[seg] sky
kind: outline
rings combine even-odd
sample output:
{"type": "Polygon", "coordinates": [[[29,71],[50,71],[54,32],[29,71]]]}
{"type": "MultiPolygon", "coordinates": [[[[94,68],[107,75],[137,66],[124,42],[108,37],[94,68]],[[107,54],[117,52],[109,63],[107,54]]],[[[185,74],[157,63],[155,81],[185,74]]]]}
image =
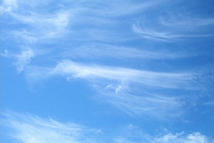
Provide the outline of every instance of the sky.
{"type": "Polygon", "coordinates": [[[115,0],[77,0],[45,0],[41,1],[35,0],[0,0],[0,124],[0,143],[7,143],[214,143],[214,37],[214,2],[210,0],[115,0]]]}

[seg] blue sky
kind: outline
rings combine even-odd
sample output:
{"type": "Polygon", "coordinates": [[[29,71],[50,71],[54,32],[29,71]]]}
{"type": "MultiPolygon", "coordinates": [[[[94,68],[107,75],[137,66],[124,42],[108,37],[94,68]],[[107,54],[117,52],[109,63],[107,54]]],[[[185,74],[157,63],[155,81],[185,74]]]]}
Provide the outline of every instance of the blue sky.
{"type": "Polygon", "coordinates": [[[23,143],[147,143],[214,143],[214,94],[214,42],[214,13],[212,0],[191,0],[187,1],[183,0],[114,0],[81,0],[77,1],[69,0],[46,0],[42,1],[30,0],[0,0],[0,34],[0,62],[1,66],[0,79],[0,116],[1,123],[0,142],[23,143]]]}

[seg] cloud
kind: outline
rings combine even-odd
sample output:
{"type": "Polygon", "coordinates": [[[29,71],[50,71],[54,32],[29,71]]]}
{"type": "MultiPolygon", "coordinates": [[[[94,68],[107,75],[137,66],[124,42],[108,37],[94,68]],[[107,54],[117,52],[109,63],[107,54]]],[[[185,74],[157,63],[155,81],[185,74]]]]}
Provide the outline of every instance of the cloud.
{"type": "Polygon", "coordinates": [[[174,133],[167,131],[162,131],[157,134],[150,135],[144,132],[137,127],[132,125],[129,125],[127,129],[126,127],[126,132],[127,136],[126,137],[122,136],[119,136],[119,137],[115,139],[115,143],[212,143],[214,142],[213,138],[211,138],[199,132],[194,132],[190,133],[180,132],[174,133]]]}
{"type": "Polygon", "coordinates": [[[107,44],[100,44],[94,43],[92,44],[83,45],[76,47],[72,48],[68,50],[62,52],[62,53],[58,55],[65,58],[82,59],[98,59],[102,58],[102,59],[106,58],[125,59],[147,59],[151,60],[170,59],[175,59],[189,57],[194,56],[196,56],[190,53],[185,53],[180,51],[179,55],[177,50],[175,53],[174,51],[164,50],[159,49],[151,50],[148,49],[142,46],[141,48],[130,47],[113,45],[107,44]]]}
{"type": "Polygon", "coordinates": [[[15,64],[17,68],[18,72],[22,72],[24,70],[25,66],[29,64],[34,56],[35,56],[35,52],[31,49],[26,49],[28,50],[24,50],[19,54],[15,55],[15,56],[16,61],[15,64]]]}
{"type": "Polygon", "coordinates": [[[30,0],[31,1],[22,0],[18,1],[14,0],[4,0],[1,5],[0,8],[0,12],[2,13],[2,17],[9,17],[9,21],[6,25],[12,24],[9,22],[11,22],[16,25],[16,29],[7,29],[8,27],[5,27],[8,31],[4,34],[6,34],[10,36],[16,36],[14,37],[16,38],[12,37],[14,41],[21,41],[25,43],[30,44],[49,39],[58,38],[63,36],[67,31],[67,29],[66,29],[70,22],[70,11],[68,10],[63,10],[61,9],[57,11],[47,12],[46,10],[41,12],[37,10],[45,6],[46,6],[48,2],[50,5],[50,1],[48,0],[44,2],[37,2],[30,0]]]}
{"type": "Polygon", "coordinates": [[[68,17],[69,17],[69,13],[65,11],[61,11],[51,14],[43,14],[43,15],[38,13],[32,12],[31,11],[30,15],[25,15],[17,13],[11,13],[11,16],[13,16],[13,18],[17,19],[17,20],[27,24],[31,24],[35,26],[37,25],[37,26],[41,25],[44,26],[44,24],[49,24],[46,26],[52,26],[52,25],[56,27],[57,28],[63,28],[67,26],[69,22],[68,17]]]}
{"type": "Polygon", "coordinates": [[[209,26],[214,25],[214,18],[198,18],[186,17],[182,16],[178,17],[174,16],[171,18],[167,18],[167,19],[163,17],[160,18],[160,24],[165,25],[163,26],[176,27],[182,27],[186,29],[187,28],[197,28],[203,26],[209,26]]]}
{"type": "MultiPolygon", "coordinates": [[[[156,30],[153,26],[149,27],[133,24],[134,35],[129,28],[142,12],[158,5],[166,0],[150,1],[128,1],[119,0],[116,5],[112,0],[108,1],[61,1],[59,4],[51,5],[55,2],[45,1],[45,2],[21,0],[14,6],[8,3],[10,7],[16,7],[16,10],[9,11],[6,16],[10,15],[9,22],[17,26],[12,30],[7,28],[12,26],[6,26],[6,32],[16,37],[10,40],[19,43],[29,45],[28,47],[36,47],[37,49],[51,49],[53,51],[40,58],[38,62],[30,63],[37,53],[35,50],[28,49],[23,51],[15,56],[16,60],[16,65],[19,72],[24,72],[29,80],[39,80],[47,77],[62,76],[68,78],[80,79],[89,81],[90,85],[97,89],[99,94],[107,96],[106,93],[109,94],[107,101],[122,110],[130,114],[136,114],[138,115],[151,114],[158,117],[161,113],[164,116],[175,111],[180,111],[182,104],[178,98],[171,95],[167,95],[163,93],[157,94],[153,92],[150,94],[143,92],[148,89],[161,90],[179,90],[194,89],[192,82],[193,78],[192,73],[184,72],[162,72],[142,69],[140,65],[135,64],[131,65],[140,68],[130,68],[121,66],[117,66],[110,62],[111,66],[82,63],[73,61],[88,61],[92,58],[101,60],[94,62],[99,62],[105,58],[111,60],[117,60],[132,59],[140,61],[145,60],[150,67],[150,60],[168,60],[166,64],[172,59],[176,59],[190,56],[191,54],[178,53],[179,50],[172,52],[169,50],[163,51],[159,48],[158,50],[148,50],[152,48],[145,44],[144,47],[140,48],[141,43],[135,35],[137,33],[145,38],[166,41],[187,37],[199,37],[200,35],[177,33],[174,31],[156,30]],[[55,66],[50,66],[44,67],[35,64],[41,63],[44,65],[53,64],[59,61],[55,66]],[[131,43],[135,43],[136,49],[127,45],[131,43]],[[167,108],[167,102],[170,102],[170,108],[167,108]],[[159,114],[154,113],[160,108],[159,114]],[[54,7],[47,8],[47,4],[54,7]],[[61,59],[74,59],[68,60],[61,61],[61,59]],[[141,94],[139,90],[143,91],[141,94]]],[[[206,21],[203,25],[211,24],[213,21],[206,21]]],[[[211,35],[202,35],[208,37],[211,35]]],[[[151,68],[153,66],[151,61],[151,68]]]]}
{"type": "Polygon", "coordinates": [[[40,118],[40,117],[28,114],[26,114],[10,113],[12,112],[4,114],[6,115],[4,119],[3,118],[4,124],[4,126],[8,127],[10,129],[9,133],[13,140],[22,143],[60,143],[58,142],[65,143],[93,143],[97,142],[95,137],[100,135],[101,131],[97,129],[93,129],[80,125],[73,123],[62,123],[50,118],[48,119],[40,118]]]}
{"type": "Polygon", "coordinates": [[[48,39],[60,37],[64,35],[67,31],[66,29],[69,24],[70,21],[69,20],[70,15],[69,12],[65,11],[61,11],[51,14],[40,14],[32,12],[29,15],[25,15],[17,13],[11,13],[11,16],[15,19],[21,22],[21,23],[29,25],[30,27],[23,30],[17,30],[12,32],[15,36],[20,37],[21,37],[28,42],[29,41],[30,43],[34,42],[38,42],[38,40],[48,39]]]}
{"type": "Polygon", "coordinates": [[[97,10],[98,15],[100,12],[100,14],[108,16],[113,16],[113,17],[117,16],[122,16],[126,15],[135,14],[141,12],[150,8],[156,6],[161,3],[163,3],[164,0],[158,0],[144,1],[137,3],[139,2],[133,2],[129,0],[125,1],[119,0],[118,2],[117,0],[117,5],[114,4],[112,0],[112,2],[105,2],[102,4],[107,5],[107,8],[105,9],[99,9],[99,12],[97,10]],[[109,10],[110,9],[112,10],[109,10]]]}
{"type": "Polygon", "coordinates": [[[208,136],[204,135],[199,132],[195,132],[187,134],[183,132],[177,133],[159,133],[159,135],[150,135],[141,131],[140,129],[132,125],[129,125],[125,132],[128,133],[125,137],[124,132],[120,132],[121,136],[115,135],[110,136],[104,132],[99,129],[90,128],[85,126],[70,122],[65,123],[57,121],[51,118],[42,118],[38,116],[29,114],[21,114],[13,112],[6,112],[1,120],[1,127],[5,127],[8,129],[3,132],[11,137],[12,141],[22,143],[60,143],[58,142],[67,143],[87,143],[106,142],[110,141],[114,143],[214,143],[213,139],[209,138],[208,136]],[[106,141],[106,137],[108,137],[108,141],[106,141]]]}
{"type": "Polygon", "coordinates": [[[210,139],[206,136],[198,132],[194,132],[196,133],[188,134],[179,133],[177,134],[171,134],[171,133],[158,137],[146,137],[142,139],[140,140],[142,141],[131,141],[127,139],[123,138],[119,138],[114,141],[117,143],[139,143],[137,142],[146,143],[213,143],[214,141],[210,139]]]}
{"type": "Polygon", "coordinates": [[[176,38],[176,36],[174,35],[169,34],[171,33],[162,32],[154,31],[150,29],[145,28],[145,29],[142,28],[136,25],[132,25],[134,26],[132,27],[134,32],[139,34],[143,34],[142,35],[144,38],[158,40],[165,41],[172,38],[176,38]]]}
{"type": "Polygon", "coordinates": [[[50,75],[64,75],[69,76],[69,75],[75,78],[90,79],[94,79],[98,78],[99,79],[114,80],[122,82],[135,82],[139,83],[143,85],[150,86],[166,88],[186,88],[190,87],[188,85],[192,78],[190,73],[171,73],[157,72],[141,70],[126,68],[121,67],[117,67],[93,65],[89,65],[78,63],[69,60],[65,60],[61,62],[59,62],[56,66],[56,67],[51,70],[50,75]]]}
{"type": "Polygon", "coordinates": [[[128,68],[111,66],[93,65],[80,63],[69,60],[65,60],[60,62],[54,67],[45,68],[33,69],[28,68],[26,74],[29,80],[36,79],[40,79],[45,77],[62,76],[68,79],[80,79],[88,81],[92,87],[92,88],[96,89],[98,96],[103,100],[111,104],[127,114],[140,116],[144,115],[149,116],[156,117],[159,119],[164,119],[177,117],[183,114],[183,108],[186,103],[184,100],[182,95],[179,97],[166,94],[159,92],[159,95],[151,90],[160,89],[168,90],[179,89],[188,89],[193,91],[194,87],[192,84],[192,75],[187,73],[168,73],[148,71],[128,68]]]}
{"type": "Polygon", "coordinates": [[[15,0],[3,0],[0,6],[0,14],[2,14],[10,12],[18,7],[17,1],[15,0]]]}
{"type": "Polygon", "coordinates": [[[15,31],[11,32],[12,34],[16,39],[23,40],[23,43],[31,43],[29,44],[34,43],[35,43],[42,37],[38,37],[35,33],[33,33],[27,30],[22,30],[18,31],[15,31]]]}
{"type": "Polygon", "coordinates": [[[3,0],[3,5],[14,7],[17,7],[17,1],[15,0],[3,0]]]}
{"type": "MultiPolygon", "coordinates": [[[[121,0],[117,1],[117,5],[115,5],[113,1],[104,1],[100,2],[96,1],[91,2],[83,1],[76,2],[72,1],[68,3],[67,1],[61,1],[55,8],[47,9],[47,5],[53,5],[53,1],[48,0],[44,2],[20,0],[21,1],[9,0],[4,1],[8,1],[6,5],[12,5],[10,1],[14,1],[16,6],[16,10],[9,10],[6,15],[3,15],[3,17],[10,16],[11,20],[17,25],[21,25],[22,26],[10,32],[12,33],[16,33],[14,36],[23,37],[23,40],[36,43],[37,42],[46,41],[54,38],[58,38],[63,37],[66,33],[74,39],[79,39],[82,41],[86,40],[111,41],[119,38],[125,40],[129,38],[126,34],[120,34],[114,30],[118,29],[119,21],[114,18],[127,15],[133,15],[137,13],[141,12],[159,4],[164,0],[153,1],[134,2],[127,0],[125,2],[121,0]],[[111,27],[111,29],[105,29],[105,27],[111,27]],[[22,28],[23,24],[26,27],[22,28]],[[95,24],[98,27],[94,27],[95,24]]],[[[2,9],[5,9],[4,6],[2,6],[2,9]]]]}
{"type": "Polygon", "coordinates": [[[175,31],[158,31],[154,29],[150,28],[143,28],[138,25],[135,25],[134,23],[133,27],[132,27],[134,32],[138,34],[144,38],[153,40],[166,41],[164,42],[169,41],[177,39],[194,38],[200,38],[213,37],[214,35],[214,34],[210,33],[202,34],[204,33],[195,33],[191,34],[186,32],[186,31],[182,33],[180,32],[176,33],[175,31]]]}
{"type": "Polygon", "coordinates": [[[195,132],[195,133],[185,135],[181,133],[182,134],[168,134],[158,138],[154,139],[154,143],[212,143],[214,142],[209,139],[209,138],[204,135],[200,134],[199,132],[195,132]]]}
{"type": "Polygon", "coordinates": [[[175,13],[174,15],[168,16],[168,15],[157,18],[153,18],[149,20],[145,21],[146,17],[141,19],[141,21],[137,21],[136,23],[132,25],[132,28],[135,33],[137,33],[144,38],[153,40],[166,41],[170,41],[178,39],[195,38],[202,38],[213,37],[214,35],[213,31],[209,29],[214,26],[214,20],[212,17],[204,18],[196,17],[193,15],[190,16],[192,17],[188,17],[184,14],[176,15],[175,13]]]}
{"type": "Polygon", "coordinates": [[[138,116],[154,117],[157,119],[162,120],[166,120],[179,117],[180,116],[184,113],[183,110],[184,102],[177,97],[169,96],[159,95],[144,93],[143,92],[139,95],[130,94],[130,93],[122,91],[122,93],[114,93],[104,90],[101,94],[106,97],[105,98],[107,102],[113,105],[125,113],[126,113],[131,116],[138,116]]]}

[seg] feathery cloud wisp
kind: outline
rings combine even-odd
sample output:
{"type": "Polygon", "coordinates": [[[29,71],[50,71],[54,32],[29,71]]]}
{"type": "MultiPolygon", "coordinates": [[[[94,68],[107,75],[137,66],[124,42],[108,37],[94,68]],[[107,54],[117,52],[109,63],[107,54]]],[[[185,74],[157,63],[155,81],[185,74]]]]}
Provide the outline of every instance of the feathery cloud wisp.
{"type": "Polygon", "coordinates": [[[22,143],[57,143],[61,142],[62,143],[87,143],[96,142],[95,138],[101,131],[96,129],[92,129],[73,123],[62,123],[52,119],[44,119],[37,116],[26,114],[10,113],[6,113],[6,117],[3,121],[5,122],[4,126],[6,126],[10,129],[10,133],[14,140],[19,142],[22,143]]]}
{"type": "MultiPolygon", "coordinates": [[[[185,73],[166,73],[149,71],[127,68],[107,66],[93,65],[82,64],[68,60],[57,63],[56,67],[46,69],[32,70],[27,73],[30,78],[37,77],[36,79],[40,78],[40,76],[45,76],[49,77],[54,76],[60,76],[72,78],[77,79],[81,79],[86,80],[90,82],[92,86],[105,101],[113,105],[126,113],[130,115],[137,115],[141,116],[143,115],[154,116],[159,118],[176,117],[182,114],[183,103],[179,98],[167,95],[156,94],[152,93],[150,94],[146,93],[147,89],[184,89],[193,89],[191,82],[193,78],[191,74],[185,73]],[[141,88],[141,93],[136,91],[141,88]]],[[[182,98],[182,96],[179,97],[182,98]]]]}
{"type": "Polygon", "coordinates": [[[131,116],[140,116],[155,117],[162,120],[165,120],[178,117],[182,115],[184,113],[183,110],[183,104],[184,104],[181,99],[180,101],[179,98],[175,97],[160,95],[156,95],[143,93],[140,95],[132,95],[123,91],[121,92],[123,93],[112,93],[108,91],[105,90],[105,92],[100,93],[105,97],[107,102],[113,105],[125,113],[126,113],[131,116]]]}
{"type": "Polygon", "coordinates": [[[143,28],[139,26],[135,25],[132,26],[134,32],[141,35],[142,37],[147,39],[163,41],[167,41],[175,39],[193,38],[212,37],[214,36],[214,34],[210,33],[203,34],[203,33],[198,34],[198,33],[193,34],[187,33],[186,35],[186,32],[182,33],[177,33],[173,31],[157,31],[153,29],[149,28],[143,28]]]}
{"type": "Polygon", "coordinates": [[[97,78],[109,80],[114,80],[124,82],[135,82],[139,83],[143,85],[150,86],[166,88],[190,88],[189,81],[191,81],[192,77],[192,75],[187,73],[171,73],[157,72],[141,70],[127,68],[117,67],[111,67],[104,66],[90,65],[82,64],[67,60],[68,61],[63,61],[57,64],[56,67],[51,70],[50,74],[53,75],[65,75],[69,76],[70,75],[75,78],[92,79],[97,78]]]}
{"type": "MultiPolygon", "coordinates": [[[[182,133],[178,133],[174,134],[170,133],[157,137],[158,136],[145,136],[141,137],[140,142],[145,143],[213,143],[214,141],[208,137],[198,132],[193,132],[195,133],[186,134],[182,133]]],[[[115,140],[116,143],[137,143],[136,141],[132,141],[121,137],[115,140]]]]}
{"type": "Polygon", "coordinates": [[[15,64],[17,68],[18,72],[22,72],[24,70],[25,66],[29,64],[34,56],[35,56],[35,52],[31,49],[28,49],[21,52],[21,53],[15,56],[16,60],[16,63],[15,64]]]}
{"type": "Polygon", "coordinates": [[[142,23],[138,21],[137,23],[132,25],[132,28],[134,32],[139,34],[140,35],[144,38],[154,40],[166,41],[170,41],[178,39],[193,38],[200,38],[213,37],[214,35],[213,31],[207,30],[205,30],[207,27],[214,26],[214,19],[212,18],[186,18],[185,16],[177,17],[176,18],[176,14],[173,18],[167,17],[162,17],[153,21],[147,21],[147,23],[143,22],[142,23]],[[202,29],[204,30],[199,30],[202,29]]]}
{"type": "Polygon", "coordinates": [[[2,122],[1,126],[7,128],[6,132],[3,133],[12,136],[12,141],[17,141],[21,143],[60,143],[58,142],[67,143],[87,143],[106,142],[102,135],[106,135],[109,137],[108,142],[109,140],[115,143],[135,143],[139,142],[146,143],[213,143],[214,140],[205,135],[204,135],[199,132],[195,132],[188,134],[183,133],[185,132],[175,133],[160,133],[160,135],[153,135],[145,134],[137,128],[133,128],[133,125],[128,127],[127,132],[131,132],[136,131],[139,133],[134,135],[134,141],[132,137],[133,133],[130,133],[127,137],[121,136],[109,136],[104,132],[99,129],[89,128],[78,124],[72,123],[66,123],[60,122],[50,118],[48,119],[42,118],[38,116],[27,114],[22,114],[11,112],[7,112],[1,120],[2,122]]]}
{"type": "Polygon", "coordinates": [[[179,53],[178,55],[178,51],[173,51],[158,49],[153,50],[149,50],[145,47],[143,47],[143,46],[139,48],[131,47],[119,46],[107,44],[100,44],[92,43],[94,44],[90,44],[84,45],[84,44],[80,46],[69,49],[68,49],[60,54],[58,55],[65,58],[71,58],[78,59],[76,58],[83,59],[95,59],[106,58],[123,59],[144,59],[153,60],[166,59],[164,60],[172,59],[176,59],[189,57],[196,56],[192,53],[186,53],[179,51],[179,53]]]}

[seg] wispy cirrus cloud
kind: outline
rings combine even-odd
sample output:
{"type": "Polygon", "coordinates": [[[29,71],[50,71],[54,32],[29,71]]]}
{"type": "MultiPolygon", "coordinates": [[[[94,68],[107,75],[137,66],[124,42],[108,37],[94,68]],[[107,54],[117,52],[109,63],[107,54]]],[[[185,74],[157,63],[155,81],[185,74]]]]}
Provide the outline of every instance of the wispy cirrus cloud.
{"type": "Polygon", "coordinates": [[[107,102],[118,108],[118,109],[131,116],[136,116],[140,117],[144,116],[149,117],[154,117],[161,120],[166,120],[179,117],[180,116],[184,113],[183,108],[186,103],[177,97],[175,97],[167,95],[157,95],[145,93],[141,93],[140,95],[134,95],[133,91],[132,94],[128,93],[129,92],[120,91],[120,93],[114,93],[107,91],[109,90],[104,90],[104,92],[100,93],[101,95],[105,97],[106,101],[107,102]]]}
{"type": "Polygon", "coordinates": [[[175,17],[167,18],[167,19],[163,17],[160,18],[160,24],[165,25],[163,26],[178,27],[180,26],[185,29],[187,28],[194,29],[192,28],[197,28],[203,26],[209,26],[214,25],[214,18],[196,18],[181,16],[173,16],[175,17]]]}
{"type": "MultiPolygon", "coordinates": [[[[19,0],[21,1],[14,1],[15,4],[8,2],[3,5],[3,7],[12,7],[3,17],[9,16],[13,24],[18,25],[16,29],[10,29],[4,33],[12,34],[12,40],[25,45],[34,45],[29,47],[36,47],[35,49],[45,49],[55,51],[41,58],[47,66],[47,60],[51,61],[52,66],[41,67],[41,65],[31,64],[31,59],[35,57],[34,49],[23,51],[15,56],[16,61],[16,65],[19,71],[23,71],[30,80],[35,79],[39,80],[45,77],[60,76],[71,78],[86,80],[90,82],[102,96],[106,93],[117,96],[109,96],[109,102],[129,113],[138,114],[142,115],[147,113],[154,114],[156,110],[160,109],[164,117],[170,112],[181,109],[182,103],[177,97],[162,93],[140,94],[136,90],[135,85],[140,89],[144,90],[148,88],[152,89],[171,90],[190,90],[194,89],[192,72],[176,72],[176,68],[173,73],[161,68],[161,72],[153,70],[147,70],[141,69],[141,65],[134,65],[134,67],[139,67],[139,69],[115,65],[115,63],[106,63],[113,66],[105,66],[103,63],[99,64],[91,64],[75,62],[73,60],[87,61],[91,58],[101,60],[105,58],[117,60],[132,59],[140,61],[146,59],[150,65],[149,60],[179,60],[180,58],[192,56],[192,53],[179,53],[180,49],[174,50],[174,52],[168,47],[166,51],[162,51],[159,47],[153,47],[153,51],[149,45],[143,45],[141,41],[134,33],[137,33],[145,38],[166,41],[188,37],[199,37],[201,36],[208,37],[212,35],[208,34],[197,35],[189,33],[185,34],[176,31],[163,29],[159,31],[152,26],[148,27],[141,23],[133,24],[138,18],[138,14],[157,6],[166,0],[152,1],[125,1],[119,0],[116,5],[109,1],[104,1],[100,2],[96,1],[61,1],[60,4],[50,9],[46,9],[47,5],[55,2],[50,0],[43,2],[19,0]],[[135,48],[126,45],[125,43],[136,43],[135,48]],[[170,102],[170,109],[166,108],[167,102],[170,102]],[[64,61],[61,59],[73,59],[64,61]],[[57,61],[61,61],[54,66],[57,61]]],[[[206,26],[212,24],[212,20],[208,20],[204,23],[198,26],[206,26]]],[[[161,24],[170,27],[171,20],[165,23],[161,24]]],[[[148,19],[148,25],[152,24],[148,19]]],[[[93,62],[100,63],[98,60],[93,62]]],[[[177,24],[182,26],[186,24],[184,24],[177,24]]],[[[185,69],[180,70],[185,71],[185,69]]]]}
{"type": "MultiPolygon", "coordinates": [[[[11,9],[2,13],[2,17],[9,16],[14,23],[22,26],[15,30],[11,30],[9,34],[11,36],[21,37],[25,43],[35,43],[46,42],[51,39],[60,38],[67,34],[73,39],[81,41],[88,41],[92,40],[97,41],[103,41],[107,42],[120,40],[123,41],[134,38],[128,35],[129,31],[125,32],[120,30],[121,25],[119,21],[115,18],[120,16],[133,15],[158,5],[166,0],[134,2],[128,0],[124,2],[120,0],[116,2],[118,5],[113,4],[113,2],[109,1],[101,1],[103,2],[93,1],[88,2],[86,1],[73,2],[62,1],[54,10],[46,9],[42,11],[38,11],[38,9],[44,8],[48,5],[54,3],[54,0],[50,0],[43,2],[38,2],[32,1],[28,2],[24,0],[19,1],[13,0],[5,0],[0,8],[5,9],[11,9]],[[21,27],[25,24],[25,28],[21,27]]],[[[129,22],[123,19],[123,23],[129,23],[129,22]]]]}
{"type": "MultiPolygon", "coordinates": [[[[198,132],[193,132],[195,133],[186,134],[182,133],[178,133],[174,134],[170,133],[157,137],[146,136],[142,137],[141,141],[139,142],[146,143],[178,143],[213,143],[214,141],[208,137],[198,132]]],[[[114,139],[116,140],[116,143],[136,143],[139,141],[134,141],[126,139],[121,137],[121,138],[114,139]]]]}
{"type": "Polygon", "coordinates": [[[104,9],[100,9],[96,10],[96,13],[112,17],[124,16],[126,15],[135,14],[141,12],[145,10],[147,10],[152,7],[157,6],[157,5],[162,3],[166,0],[161,0],[153,1],[155,0],[148,1],[144,1],[137,3],[139,2],[133,2],[129,0],[128,0],[125,2],[121,0],[119,0],[117,3],[117,5],[113,4],[113,0],[112,2],[102,2],[102,4],[108,6],[104,9]],[[110,9],[111,9],[111,11],[107,10],[110,9]]]}
{"type": "Polygon", "coordinates": [[[118,143],[160,143],[213,143],[214,141],[213,137],[207,136],[207,135],[197,131],[186,132],[184,131],[178,131],[174,132],[170,131],[166,128],[160,130],[152,133],[152,134],[145,133],[143,128],[139,128],[141,127],[134,125],[136,124],[129,124],[129,125],[124,127],[122,134],[114,139],[115,142],[118,143]],[[125,134],[126,136],[122,135],[125,134]]]}
{"type": "Polygon", "coordinates": [[[60,11],[53,14],[41,14],[30,12],[30,14],[29,15],[25,15],[17,13],[11,13],[11,16],[18,21],[23,24],[27,24],[29,27],[30,28],[20,30],[12,31],[11,34],[13,34],[15,36],[20,38],[20,37],[27,42],[31,43],[34,42],[34,43],[40,41],[40,40],[49,39],[60,37],[64,35],[67,31],[66,29],[70,22],[69,20],[70,15],[69,12],[65,11],[60,11]]]}
{"type": "Polygon", "coordinates": [[[198,132],[197,132],[190,134],[186,134],[186,135],[181,133],[179,134],[170,134],[170,133],[161,137],[155,139],[154,142],[157,143],[169,143],[173,142],[178,143],[213,143],[214,141],[210,139],[206,136],[198,132]]]}
{"type": "Polygon", "coordinates": [[[108,66],[95,65],[85,64],[75,62],[67,60],[60,62],[54,67],[34,69],[28,68],[28,72],[25,73],[29,80],[38,79],[55,76],[62,76],[68,79],[80,79],[88,81],[97,92],[97,94],[107,102],[113,105],[122,111],[132,116],[132,115],[143,116],[141,115],[154,116],[160,119],[165,119],[169,117],[177,117],[184,113],[182,110],[185,104],[183,96],[178,97],[162,94],[148,93],[146,89],[166,89],[164,90],[187,89],[192,90],[195,88],[191,83],[193,79],[192,75],[187,73],[167,73],[148,71],[128,68],[108,66]],[[137,91],[140,90],[141,92],[137,91]]]}
{"type": "Polygon", "coordinates": [[[18,5],[16,0],[3,0],[1,3],[0,10],[0,14],[2,14],[10,12],[14,9],[15,9],[19,6],[18,5]]]}
{"type": "Polygon", "coordinates": [[[188,89],[188,81],[191,81],[192,77],[192,75],[187,73],[171,73],[157,72],[141,70],[127,68],[119,67],[113,67],[94,65],[88,65],[74,62],[72,61],[66,60],[57,64],[56,67],[51,70],[50,74],[53,75],[70,75],[76,78],[90,79],[97,78],[110,80],[114,80],[124,82],[135,82],[140,83],[144,85],[149,86],[168,88],[182,88],[187,87],[188,89]]]}
{"type": "Polygon", "coordinates": [[[93,44],[88,44],[84,45],[84,44],[80,46],[68,49],[68,47],[63,53],[58,55],[64,58],[83,59],[96,59],[105,58],[124,59],[146,59],[150,60],[171,59],[176,59],[189,57],[196,56],[196,54],[192,53],[186,53],[181,51],[180,50],[178,54],[178,51],[174,52],[175,51],[156,49],[150,50],[143,46],[139,48],[133,47],[120,46],[108,44],[103,44],[91,43],[93,44]]]}
{"type": "Polygon", "coordinates": [[[13,64],[14,64],[16,68],[19,73],[23,72],[27,66],[31,64],[32,59],[33,59],[38,55],[39,55],[37,50],[35,50],[32,48],[26,47],[28,48],[24,47],[26,48],[22,48],[19,52],[15,52],[9,51],[6,49],[1,53],[0,54],[1,57],[6,58],[12,59],[15,60],[13,64]]]}
{"type": "Polygon", "coordinates": [[[174,35],[173,35],[167,32],[161,32],[152,30],[147,28],[143,29],[143,28],[136,25],[132,25],[134,26],[132,27],[134,32],[139,34],[143,34],[141,35],[145,38],[156,40],[167,41],[169,39],[175,38],[178,36],[174,35]]]}
{"type": "Polygon", "coordinates": [[[187,34],[177,33],[173,33],[170,31],[156,31],[152,29],[146,28],[145,29],[135,25],[133,25],[133,31],[139,34],[143,37],[147,39],[158,40],[162,41],[166,41],[178,39],[192,38],[213,37],[214,35],[214,34],[187,34]]]}
{"type": "Polygon", "coordinates": [[[13,113],[9,112],[11,113],[6,113],[3,119],[2,120],[4,123],[3,127],[4,126],[10,129],[8,133],[6,134],[10,135],[13,140],[13,141],[17,141],[21,143],[48,143],[46,142],[56,143],[60,142],[65,143],[86,143],[97,142],[96,138],[101,132],[101,130],[88,128],[74,123],[62,123],[50,118],[47,119],[41,118],[37,116],[28,114],[23,114],[13,113]]]}
{"type": "Polygon", "coordinates": [[[155,27],[153,21],[151,25],[154,25],[152,26],[146,26],[149,24],[140,23],[134,24],[133,23],[132,28],[134,32],[139,34],[140,35],[144,38],[153,40],[166,41],[172,41],[177,39],[196,38],[200,38],[213,37],[214,35],[213,31],[207,31],[209,30],[202,31],[198,30],[201,29],[204,27],[210,26],[214,24],[214,22],[213,18],[209,18],[205,19],[201,18],[184,18],[186,19],[178,18],[176,20],[175,16],[173,19],[169,19],[161,17],[159,20],[155,21],[156,23],[155,27]]]}
{"type": "Polygon", "coordinates": [[[67,28],[70,22],[70,12],[71,11],[62,9],[57,11],[47,12],[46,10],[42,12],[37,10],[37,8],[43,5],[46,6],[50,1],[43,2],[27,1],[23,0],[19,1],[13,0],[4,0],[1,5],[1,16],[2,18],[9,17],[11,23],[4,24],[6,25],[10,25],[12,23],[16,25],[16,29],[10,29],[9,31],[5,25],[5,27],[8,31],[5,34],[9,36],[14,42],[18,40],[19,45],[25,44],[35,44],[40,42],[62,37],[63,36],[68,32],[67,28]]]}
{"type": "Polygon", "coordinates": [[[46,142],[56,143],[60,142],[67,143],[87,143],[106,142],[110,141],[114,143],[140,143],[138,142],[145,143],[213,143],[214,141],[213,139],[199,132],[193,132],[188,134],[183,132],[175,133],[168,132],[163,133],[161,132],[157,135],[153,135],[147,134],[138,128],[130,124],[126,129],[124,134],[122,129],[120,135],[113,135],[109,136],[108,133],[101,131],[103,130],[86,127],[85,126],[70,122],[64,123],[66,122],[60,122],[55,120],[51,118],[42,118],[38,116],[30,114],[22,114],[11,112],[7,112],[1,120],[2,125],[0,126],[8,129],[3,133],[10,136],[13,141],[23,143],[48,143],[46,142]],[[108,136],[108,141],[102,136],[108,136]]]}
{"type": "Polygon", "coordinates": [[[35,55],[35,52],[31,49],[28,49],[21,51],[21,53],[14,56],[14,57],[16,60],[15,64],[17,68],[18,72],[22,72],[24,69],[26,65],[30,64],[30,63],[32,59],[35,55]]]}

